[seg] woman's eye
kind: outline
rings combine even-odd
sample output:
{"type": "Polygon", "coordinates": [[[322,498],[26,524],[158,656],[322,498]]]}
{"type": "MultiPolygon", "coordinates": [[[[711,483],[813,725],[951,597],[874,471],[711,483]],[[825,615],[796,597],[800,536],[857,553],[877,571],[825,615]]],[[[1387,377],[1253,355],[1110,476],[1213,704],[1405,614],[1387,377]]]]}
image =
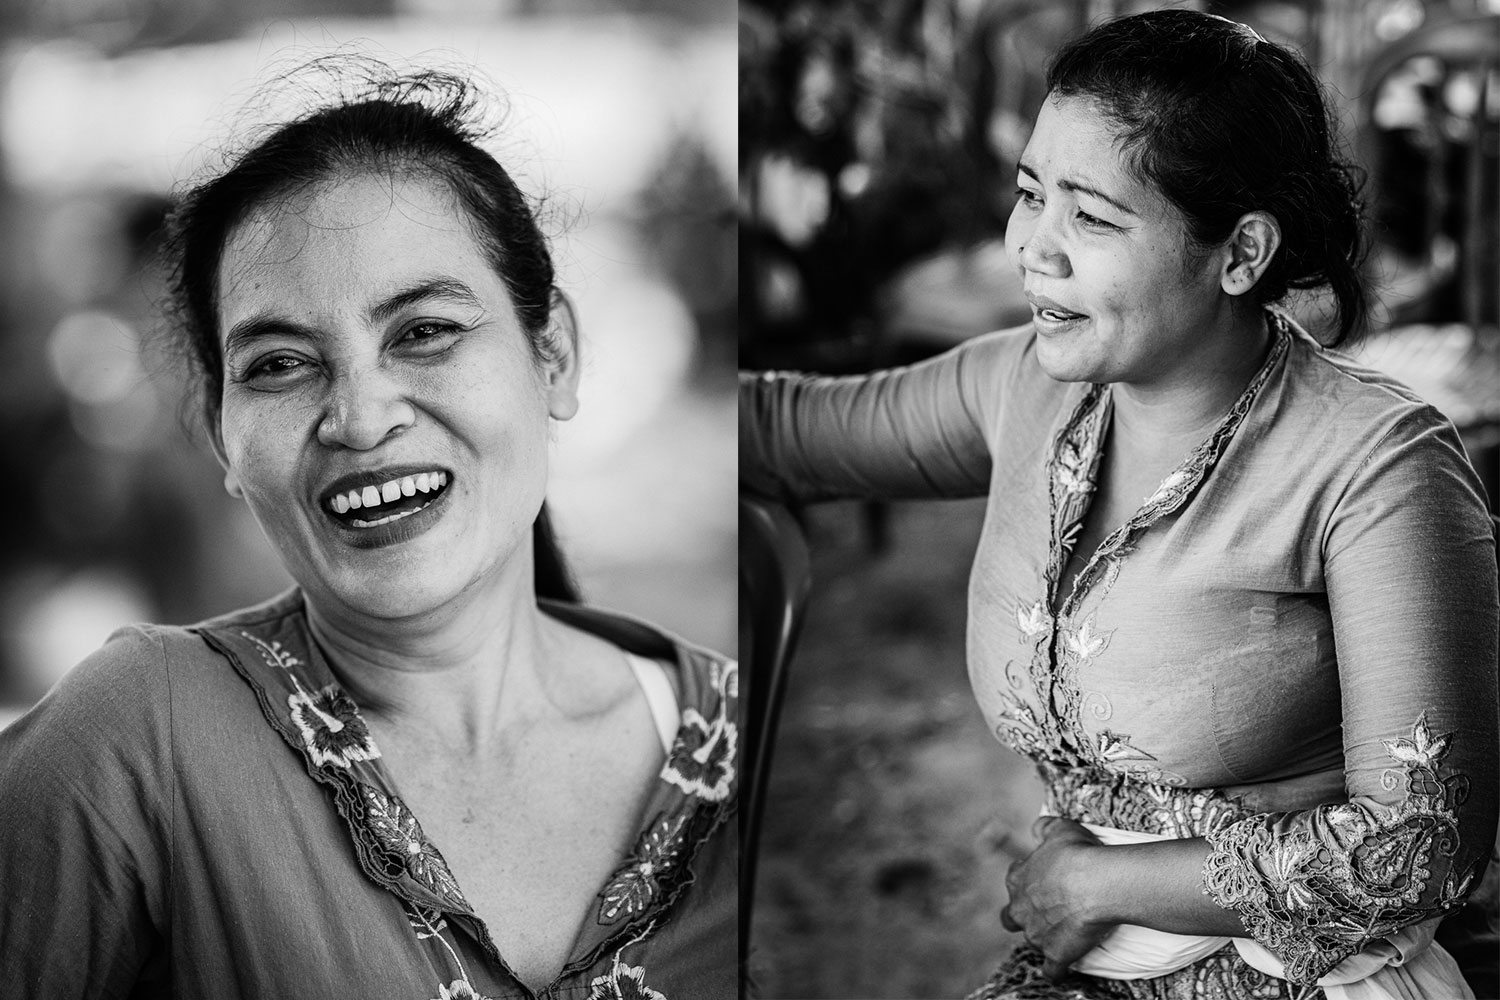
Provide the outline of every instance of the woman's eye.
{"type": "Polygon", "coordinates": [[[1023,188],[1019,188],[1014,192],[1020,202],[1028,206],[1033,207],[1040,203],[1040,197],[1035,193],[1023,188]]]}
{"type": "Polygon", "coordinates": [[[1103,229],[1113,230],[1119,228],[1105,221],[1080,210],[1077,214],[1078,219],[1086,226],[1103,229]]]}
{"type": "Polygon", "coordinates": [[[422,353],[436,353],[447,348],[459,331],[459,327],[451,323],[432,321],[422,321],[406,327],[400,335],[398,342],[401,346],[417,350],[422,353]]]}
{"type": "Polygon", "coordinates": [[[255,361],[245,369],[244,379],[248,381],[273,381],[292,374],[305,365],[303,360],[293,356],[283,355],[275,355],[255,361]]]}

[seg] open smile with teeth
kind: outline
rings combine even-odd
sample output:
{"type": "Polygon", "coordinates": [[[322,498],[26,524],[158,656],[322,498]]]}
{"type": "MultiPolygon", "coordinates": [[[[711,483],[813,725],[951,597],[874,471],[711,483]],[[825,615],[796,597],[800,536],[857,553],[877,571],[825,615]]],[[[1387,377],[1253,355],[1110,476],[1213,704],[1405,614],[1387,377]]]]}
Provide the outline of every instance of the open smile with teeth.
{"type": "Polygon", "coordinates": [[[327,501],[327,506],[342,522],[357,528],[371,528],[390,523],[418,512],[434,501],[448,485],[448,475],[440,470],[393,479],[378,485],[371,485],[336,494],[327,501]],[[358,516],[353,511],[362,511],[358,516]]]}
{"type": "Polygon", "coordinates": [[[1064,322],[1075,319],[1083,318],[1081,314],[1047,308],[1039,308],[1038,311],[1041,316],[1051,322],[1064,322]]]}

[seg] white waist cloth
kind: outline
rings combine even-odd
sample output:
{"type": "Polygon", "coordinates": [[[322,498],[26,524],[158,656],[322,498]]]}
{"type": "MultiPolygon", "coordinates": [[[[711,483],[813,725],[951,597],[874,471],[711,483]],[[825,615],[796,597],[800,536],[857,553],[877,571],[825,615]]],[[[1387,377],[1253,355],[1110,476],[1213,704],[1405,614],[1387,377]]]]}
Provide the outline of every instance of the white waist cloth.
{"type": "MultiPolygon", "coordinates": [[[[1471,992],[1452,957],[1432,940],[1439,920],[1433,919],[1404,929],[1345,959],[1317,982],[1330,1000],[1474,1000],[1471,992]]],[[[1122,980],[1153,978],[1184,968],[1232,943],[1245,963],[1266,974],[1285,979],[1284,965],[1268,950],[1250,938],[1174,934],[1135,925],[1119,925],[1094,948],[1071,966],[1075,971],[1102,978],[1122,980]]],[[[1106,845],[1132,844],[1171,839],[1163,835],[1141,833],[1082,823],[1106,845]]]]}

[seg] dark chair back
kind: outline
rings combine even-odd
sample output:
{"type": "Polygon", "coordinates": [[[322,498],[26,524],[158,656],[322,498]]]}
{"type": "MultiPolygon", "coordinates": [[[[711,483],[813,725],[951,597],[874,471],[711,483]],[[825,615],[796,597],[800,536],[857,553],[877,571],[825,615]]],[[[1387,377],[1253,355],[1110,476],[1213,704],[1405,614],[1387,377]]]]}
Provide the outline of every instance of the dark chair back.
{"type": "Polygon", "coordinates": [[[783,506],[751,497],[741,497],[739,504],[739,574],[742,644],[746,666],[741,672],[741,795],[740,930],[741,991],[743,996],[754,895],[759,836],[765,792],[788,667],[800,629],[810,582],[810,559],[801,527],[783,506]]]}

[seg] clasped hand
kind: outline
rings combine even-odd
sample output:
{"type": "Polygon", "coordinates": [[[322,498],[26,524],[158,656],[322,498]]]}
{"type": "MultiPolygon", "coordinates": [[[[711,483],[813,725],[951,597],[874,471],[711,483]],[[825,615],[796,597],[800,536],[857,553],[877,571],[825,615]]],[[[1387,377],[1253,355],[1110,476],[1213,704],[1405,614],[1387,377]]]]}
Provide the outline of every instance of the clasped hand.
{"type": "Polygon", "coordinates": [[[1057,817],[1038,818],[1032,831],[1042,842],[1029,856],[1012,864],[1005,878],[1010,900],[1001,912],[1001,922],[1007,930],[1022,932],[1028,942],[1044,955],[1043,974],[1054,983],[1066,975],[1072,963],[1096,946],[1113,926],[1091,918],[1084,891],[1088,883],[1089,854],[1102,846],[1098,838],[1079,823],[1057,817]]]}

